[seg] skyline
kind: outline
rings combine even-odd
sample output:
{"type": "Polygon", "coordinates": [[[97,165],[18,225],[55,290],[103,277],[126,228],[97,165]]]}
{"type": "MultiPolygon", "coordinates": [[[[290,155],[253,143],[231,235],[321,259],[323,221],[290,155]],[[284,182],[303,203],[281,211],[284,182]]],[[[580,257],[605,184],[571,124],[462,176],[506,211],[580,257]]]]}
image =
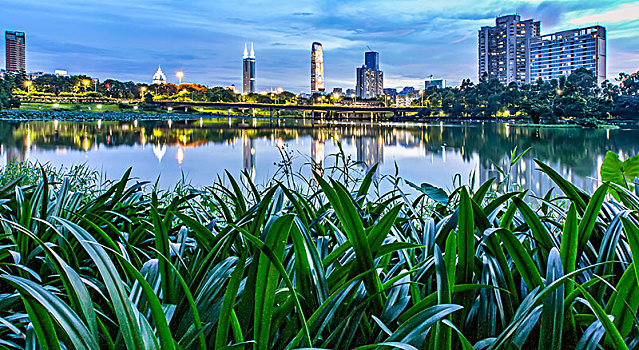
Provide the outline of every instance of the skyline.
{"type": "Polygon", "coordinates": [[[216,4],[196,3],[183,8],[176,4],[148,1],[143,4],[133,4],[117,1],[87,5],[77,1],[43,2],[39,0],[18,4],[0,0],[3,7],[2,30],[25,31],[27,36],[27,70],[51,72],[55,69],[68,69],[70,74],[87,74],[101,79],[110,78],[140,82],[149,82],[158,65],[162,66],[170,82],[176,82],[175,71],[185,71],[184,82],[194,82],[212,86],[242,85],[242,71],[239,59],[244,42],[254,42],[259,49],[256,66],[258,91],[281,86],[290,91],[309,91],[308,78],[311,69],[308,64],[309,44],[316,40],[324,45],[326,91],[334,87],[353,88],[355,84],[355,68],[361,65],[361,54],[370,48],[381,53],[380,68],[385,71],[385,87],[420,86],[429,75],[446,80],[454,86],[466,77],[476,81],[477,41],[476,33],[479,27],[493,23],[496,16],[512,13],[541,21],[541,34],[598,24],[608,27],[608,78],[614,78],[620,71],[631,72],[639,68],[639,21],[635,18],[639,8],[638,1],[619,1],[593,4],[586,1],[514,1],[473,3],[473,11],[467,10],[469,1],[454,0],[441,4],[421,4],[409,1],[397,1],[386,4],[365,5],[363,1],[341,2],[302,2],[293,9],[284,4],[253,1],[238,4],[225,1],[216,4]]]}

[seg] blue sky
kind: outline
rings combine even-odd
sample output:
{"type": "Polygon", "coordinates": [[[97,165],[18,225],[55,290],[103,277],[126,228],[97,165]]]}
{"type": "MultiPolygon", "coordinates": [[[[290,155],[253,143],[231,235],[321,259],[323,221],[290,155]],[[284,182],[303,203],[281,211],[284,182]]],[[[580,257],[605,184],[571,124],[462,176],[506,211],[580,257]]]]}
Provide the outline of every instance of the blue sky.
{"type": "Polygon", "coordinates": [[[71,74],[85,73],[103,79],[108,77],[139,82],[149,82],[158,65],[162,67],[170,81],[176,81],[175,72],[181,69],[185,74],[184,82],[195,82],[212,86],[241,85],[241,64],[244,42],[254,42],[257,59],[257,89],[262,90],[281,86],[294,92],[309,91],[310,51],[312,41],[322,42],[325,54],[325,78],[328,91],[334,87],[351,88],[354,84],[356,67],[363,65],[364,53],[369,47],[380,52],[380,64],[385,76],[385,87],[422,86],[424,78],[431,76],[448,79],[449,84],[457,84],[464,78],[477,79],[477,30],[484,25],[493,25],[495,16],[515,13],[542,21],[542,34],[597,24],[606,26],[608,33],[608,76],[613,79],[620,71],[631,72],[639,70],[639,1],[579,0],[548,1],[525,0],[367,1],[358,0],[290,1],[225,0],[203,1],[140,0],[136,1],[0,0],[0,30],[21,30],[27,33],[27,70],[51,72],[55,69],[68,69],[71,74]]]}

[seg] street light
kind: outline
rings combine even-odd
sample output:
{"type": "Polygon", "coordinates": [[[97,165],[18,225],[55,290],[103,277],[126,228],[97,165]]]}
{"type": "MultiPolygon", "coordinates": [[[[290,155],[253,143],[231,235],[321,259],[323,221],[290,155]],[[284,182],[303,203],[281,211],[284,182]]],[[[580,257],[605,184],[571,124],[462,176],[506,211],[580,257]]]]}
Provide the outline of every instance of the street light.
{"type": "Polygon", "coordinates": [[[24,83],[27,88],[28,91],[26,92],[30,93],[30,88],[32,84],[32,81],[25,81],[24,83]]]}
{"type": "Polygon", "coordinates": [[[140,94],[140,98],[141,100],[144,96],[144,94],[147,89],[145,86],[142,86],[140,89],[141,93],[140,94]]]}
{"type": "Polygon", "coordinates": [[[421,105],[423,108],[423,101],[424,91],[422,90],[420,91],[421,99],[421,105]]]}
{"type": "Polygon", "coordinates": [[[182,71],[178,71],[176,74],[176,76],[179,80],[179,85],[181,85],[182,78],[184,77],[184,73],[182,71]]]}
{"type": "Polygon", "coordinates": [[[87,79],[84,79],[86,80],[82,80],[84,81],[82,82],[85,88],[85,92],[87,91],[87,87],[88,87],[91,81],[87,79]]]}

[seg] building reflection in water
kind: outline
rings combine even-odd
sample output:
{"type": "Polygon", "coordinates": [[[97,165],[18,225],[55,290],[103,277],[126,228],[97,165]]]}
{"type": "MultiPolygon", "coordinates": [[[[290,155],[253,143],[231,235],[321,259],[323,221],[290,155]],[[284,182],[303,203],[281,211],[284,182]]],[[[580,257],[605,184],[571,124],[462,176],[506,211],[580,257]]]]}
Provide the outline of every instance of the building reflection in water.
{"type": "MultiPolygon", "coordinates": [[[[383,151],[384,143],[382,137],[368,136],[361,136],[356,138],[355,142],[356,150],[356,159],[360,166],[367,172],[373,165],[383,163],[383,151]]],[[[379,166],[375,175],[376,179],[379,174],[379,166]]]]}
{"type": "Polygon", "coordinates": [[[318,139],[313,139],[311,143],[311,159],[314,171],[318,172],[319,174],[323,176],[325,167],[325,141],[318,139]]]}
{"type": "MultiPolygon", "coordinates": [[[[163,178],[166,182],[180,177],[186,149],[197,159],[208,156],[211,162],[198,168],[202,182],[207,184],[212,174],[227,170],[237,173],[244,168],[258,184],[269,179],[256,178],[256,148],[265,147],[260,159],[264,167],[282,160],[279,152],[272,152],[272,147],[282,147],[294,157],[298,169],[310,159],[320,173],[335,161],[331,155],[339,151],[333,139],[342,141],[346,156],[356,160],[364,172],[376,163],[390,163],[379,168],[377,173],[393,173],[391,162],[397,162],[401,175],[412,181],[420,181],[436,173],[467,172],[469,168],[477,166],[476,174],[482,182],[493,176],[502,181],[502,176],[492,161],[504,167],[510,164],[510,152],[516,146],[520,150],[532,148],[510,171],[510,182],[529,189],[537,195],[542,195],[555,186],[546,175],[538,171],[533,159],[537,158],[555,169],[578,187],[590,192],[600,183],[599,169],[607,150],[619,153],[622,159],[639,154],[639,129],[603,130],[533,129],[493,123],[478,124],[424,125],[389,123],[358,123],[354,122],[308,123],[298,120],[282,120],[275,123],[269,120],[253,119],[242,120],[228,127],[228,119],[224,117],[200,123],[195,119],[190,124],[167,121],[98,122],[70,122],[64,121],[13,123],[0,121],[0,165],[5,165],[13,159],[19,161],[30,160],[68,166],[71,158],[78,162],[75,152],[83,155],[96,151],[96,156],[86,158],[88,165],[107,170],[118,167],[105,162],[119,162],[124,151],[134,159],[138,150],[147,160],[130,160],[140,167],[155,163],[145,149],[145,144],[151,144],[154,156],[160,164],[168,150],[175,151],[176,162],[162,166],[163,178]],[[242,142],[242,163],[222,163],[220,153],[233,147],[242,142]]],[[[273,174],[271,169],[261,169],[260,174],[273,174]]],[[[435,185],[446,186],[451,182],[440,183],[435,185]]]]}
{"type": "Polygon", "coordinates": [[[256,154],[255,143],[254,139],[249,137],[245,133],[242,137],[243,155],[243,169],[247,171],[252,181],[254,181],[256,172],[255,165],[256,154]]]}

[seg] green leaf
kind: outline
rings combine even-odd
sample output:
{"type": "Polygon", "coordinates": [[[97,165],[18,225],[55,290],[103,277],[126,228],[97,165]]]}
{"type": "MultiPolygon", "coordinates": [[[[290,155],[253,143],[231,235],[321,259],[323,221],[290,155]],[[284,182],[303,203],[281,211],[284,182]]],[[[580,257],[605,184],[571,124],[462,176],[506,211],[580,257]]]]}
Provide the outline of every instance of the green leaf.
{"type": "Polygon", "coordinates": [[[516,237],[513,233],[505,229],[500,229],[497,234],[508,252],[521,276],[528,287],[531,290],[539,286],[543,286],[543,282],[540,274],[530,255],[521,242],[516,237]]]}
{"type": "MultiPolygon", "coordinates": [[[[551,293],[545,300],[541,317],[541,323],[539,341],[539,350],[552,350],[561,349],[564,318],[564,286],[559,286],[556,290],[551,293]]],[[[546,276],[546,284],[550,284],[563,276],[563,269],[559,252],[556,248],[552,248],[549,255],[546,276]]]]}
{"type": "Polygon", "coordinates": [[[628,189],[633,189],[630,185],[634,180],[635,177],[639,177],[639,156],[631,157],[622,162],[619,158],[619,155],[611,151],[608,151],[601,166],[600,173],[603,181],[607,182],[608,181],[621,185],[628,189]]]}
{"type": "Polygon", "coordinates": [[[410,186],[414,188],[430,198],[431,199],[445,206],[449,203],[449,197],[444,190],[440,188],[427,183],[423,183],[419,186],[410,181],[406,180],[406,183],[410,186]]]}
{"type": "Polygon", "coordinates": [[[473,216],[473,209],[470,197],[465,187],[461,188],[460,195],[459,216],[457,238],[458,253],[457,278],[457,283],[471,283],[474,269],[475,243],[475,228],[473,216]]]}
{"type": "Polygon", "coordinates": [[[74,348],[79,350],[88,349],[97,349],[98,345],[95,339],[89,330],[83,322],[73,310],[59,298],[36,283],[20,277],[7,275],[2,275],[1,278],[5,280],[15,287],[23,296],[29,300],[28,304],[32,308],[30,316],[39,320],[41,331],[46,332],[43,339],[39,333],[38,338],[41,344],[45,344],[50,348],[59,348],[59,344],[54,344],[56,337],[50,323],[42,312],[44,310],[52,316],[64,331],[66,336],[71,342],[74,348]],[[39,304],[42,308],[35,306],[35,303],[39,304]],[[51,340],[47,339],[51,336],[51,340]]]}

